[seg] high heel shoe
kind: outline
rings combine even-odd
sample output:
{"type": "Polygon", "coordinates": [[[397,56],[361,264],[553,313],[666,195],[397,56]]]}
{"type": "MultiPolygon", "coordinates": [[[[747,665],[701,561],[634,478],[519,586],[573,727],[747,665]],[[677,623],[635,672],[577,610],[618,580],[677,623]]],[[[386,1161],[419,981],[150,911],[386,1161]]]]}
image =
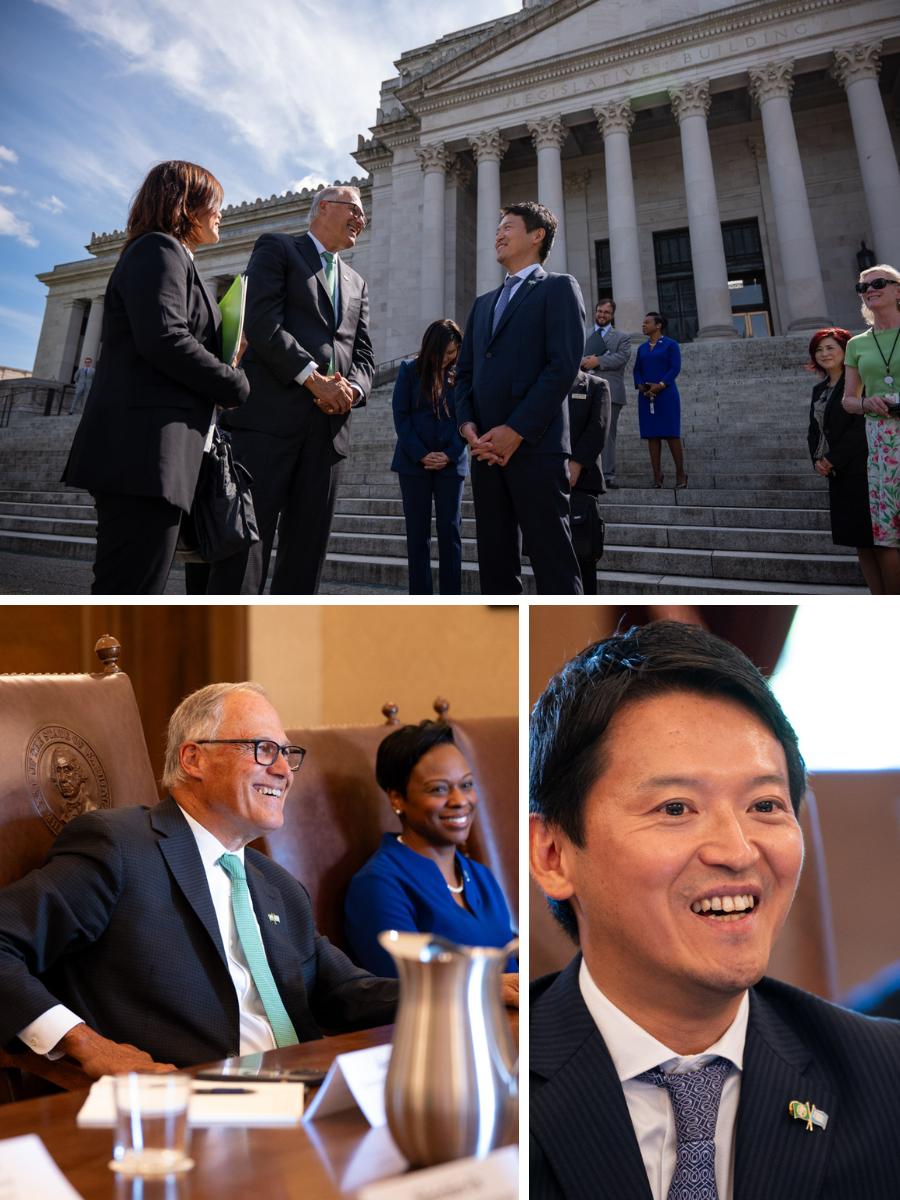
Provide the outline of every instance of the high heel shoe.
{"type": "Polygon", "coordinates": [[[654,483],[652,486],[653,489],[661,489],[664,485],[664,476],[660,476],[660,483],[654,483]]]}
{"type": "Polygon", "coordinates": [[[675,490],[687,489],[689,477],[686,472],[685,478],[685,482],[681,484],[675,484],[675,490]]]}

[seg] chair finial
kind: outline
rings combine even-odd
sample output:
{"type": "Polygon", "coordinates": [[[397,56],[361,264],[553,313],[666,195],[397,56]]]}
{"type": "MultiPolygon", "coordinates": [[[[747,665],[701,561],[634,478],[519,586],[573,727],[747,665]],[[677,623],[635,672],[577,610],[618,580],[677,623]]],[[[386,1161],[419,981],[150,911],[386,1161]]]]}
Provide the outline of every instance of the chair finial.
{"type": "Polygon", "coordinates": [[[399,720],[397,716],[398,710],[398,706],[390,702],[386,702],[382,707],[382,712],[386,719],[386,724],[390,726],[399,725],[399,720]]]}
{"type": "Polygon", "coordinates": [[[437,714],[437,722],[446,722],[448,719],[447,715],[449,708],[449,702],[442,697],[438,697],[434,702],[433,706],[434,710],[437,714]]]}
{"type": "Polygon", "coordinates": [[[95,652],[103,667],[103,673],[107,675],[121,672],[117,662],[121,648],[119,642],[109,634],[100,637],[95,646],[95,652]]]}

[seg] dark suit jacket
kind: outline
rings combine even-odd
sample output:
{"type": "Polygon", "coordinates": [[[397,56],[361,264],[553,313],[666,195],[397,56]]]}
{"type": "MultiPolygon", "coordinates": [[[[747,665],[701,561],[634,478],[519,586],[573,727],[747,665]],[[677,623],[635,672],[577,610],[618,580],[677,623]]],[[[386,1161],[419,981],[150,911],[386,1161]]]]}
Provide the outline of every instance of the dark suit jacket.
{"type": "MultiPolygon", "coordinates": [[[[752,991],[736,1131],[734,1200],[896,1200],[900,1187],[900,1139],[895,1135],[900,1104],[900,1023],[862,1017],[788,985],[764,977],[752,991]],[[827,1128],[810,1130],[788,1112],[792,1100],[812,1103],[829,1115],[827,1128]]],[[[582,998],[578,984],[579,954],[564,972],[537,980],[532,987],[530,1058],[532,1076],[530,1197],[536,1200],[651,1200],[649,1183],[623,1093],[605,1044],[582,998]]]]}
{"type": "Polygon", "coordinates": [[[151,232],[137,239],[122,254],[110,278],[105,297],[102,333],[102,353],[62,480],[70,485],[94,491],[161,497],[186,511],[190,511],[212,412],[217,404],[229,409],[242,404],[249,391],[244,373],[221,362],[221,313],[186,249],[172,236],[151,232]]]}
{"type": "MultiPolygon", "coordinates": [[[[844,379],[843,375],[824,408],[824,430],[829,449],[826,456],[839,476],[863,475],[867,473],[868,448],[865,424],[866,418],[859,414],[848,413],[843,407],[844,379]]],[[[828,381],[824,380],[813,389],[810,407],[808,438],[809,450],[814,463],[819,439],[819,427],[814,416],[814,405],[828,385],[828,381]]]]}
{"type": "Polygon", "coordinates": [[[501,316],[496,332],[492,334],[493,312],[503,287],[477,298],[470,313],[456,369],[456,406],[459,425],[474,421],[480,434],[506,423],[524,439],[515,455],[570,453],[568,412],[565,401],[583,358],[584,305],[579,285],[572,276],[545,272],[540,266],[518,288],[501,316]]]}
{"type": "MultiPolygon", "coordinates": [[[[252,388],[249,402],[240,413],[232,414],[224,424],[288,437],[303,427],[304,407],[315,403],[312,393],[294,380],[311,361],[322,374],[327,372],[333,350],[336,372],[361,389],[360,406],[367,400],[374,373],[374,357],[368,333],[368,295],[366,282],[339,258],[340,271],[337,315],[334,310],[318,251],[310,236],[265,233],[256,241],[246,272],[248,279],[245,331],[249,345],[241,361],[252,388]]],[[[349,453],[350,413],[328,417],[335,451],[344,458],[349,453]]]]}
{"type": "MultiPolygon", "coordinates": [[[[171,796],[151,810],[143,806],[94,811],[71,820],[55,840],[45,865],[0,892],[0,1043],[13,1052],[23,1049],[14,1035],[56,1003],[64,1004],[104,1037],[138,1046],[158,1061],[184,1066],[223,1058],[240,1050],[238,999],[228,970],[215,912],[194,835],[171,796]]],[[[319,1025],[341,1030],[375,1026],[393,1021],[398,991],[396,982],[376,979],[356,966],[315,930],[309,894],[287,871],[256,851],[245,850],[247,881],[271,971],[300,1042],[321,1037],[319,1025]],[[270,911],[281,917],[279,925],[264,919],[270,911]]]]}
{"type": "Polygon", "coordinates": [[[600,456],[607,440],[611,419],[611,402],[609,385],[605,379],[579,371],[568,397],[571,442],[572,446],[571,459],[583,466],[574,489],[597,495],[606,493],[606,486],[601,467],[600,456]]]}
{"type": "Polygon", "coordinates": [[[442,410],[436,415],[429,400],[419,401],[419,378],[415,368],[415,360],[409,359],[401,363],[392,398],[394,425],[399,436],[390,469],[400,474],[466,476],[469,472],[467,444],[459,432],[455,406],[455,388],[452,383],[444,389],[449,416],[442,410]],[[421,460],[427,453],[441,451],[451,459],[450,463],[437,472],[427,470],[421,460]]]}
{"type": "Polygon", "coordinates": [[[629,334],[612,329],[605,339],[599,331],[592,331],[587,338],[583,356],[595,355],[599,356],[599,366],[595,369],[599,376],[606,379],[610,386],[611,400],[612,404],[625,405],[627,401],[624,372],[631,357],[631,339],[629,334]]]}

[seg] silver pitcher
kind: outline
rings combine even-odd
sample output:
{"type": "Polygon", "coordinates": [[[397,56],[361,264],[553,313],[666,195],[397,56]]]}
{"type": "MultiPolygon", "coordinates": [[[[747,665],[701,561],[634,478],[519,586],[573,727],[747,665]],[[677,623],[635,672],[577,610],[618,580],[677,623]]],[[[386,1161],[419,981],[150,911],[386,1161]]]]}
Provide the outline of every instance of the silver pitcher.
{"type": "Polygon", "coordinates": [[[480,1156],[515,1139],[518,1122],[518,1085],[516,1051],[501,992],[501,975],[508,958],[518,950],[518,938],[502,948],[459,946],[435,935],[384,931],[378,940],[396,962],[401,984],[392,1055],[385,1085],[386,1114],[391,1134],[405,1157],[415,1166],[428,1166],[468,1156],[480,1156]]]}

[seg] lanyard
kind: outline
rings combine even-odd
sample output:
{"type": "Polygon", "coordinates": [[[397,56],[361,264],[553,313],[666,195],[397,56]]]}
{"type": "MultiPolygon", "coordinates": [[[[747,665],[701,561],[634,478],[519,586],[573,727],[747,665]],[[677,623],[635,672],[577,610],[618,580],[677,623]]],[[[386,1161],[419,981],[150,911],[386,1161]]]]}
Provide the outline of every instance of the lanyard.
{"type": "Polygon", "coordinates": [[[893,380],[890,374],[890,365],[900,337],[900,327],[898,327],[897,333],[889,356],[885,358],[883,351],[877,340],[874,328],[872,331],[875,344],[884,363],[886,371],[885,382],[888,387],[892,386],[893,380]]]}

